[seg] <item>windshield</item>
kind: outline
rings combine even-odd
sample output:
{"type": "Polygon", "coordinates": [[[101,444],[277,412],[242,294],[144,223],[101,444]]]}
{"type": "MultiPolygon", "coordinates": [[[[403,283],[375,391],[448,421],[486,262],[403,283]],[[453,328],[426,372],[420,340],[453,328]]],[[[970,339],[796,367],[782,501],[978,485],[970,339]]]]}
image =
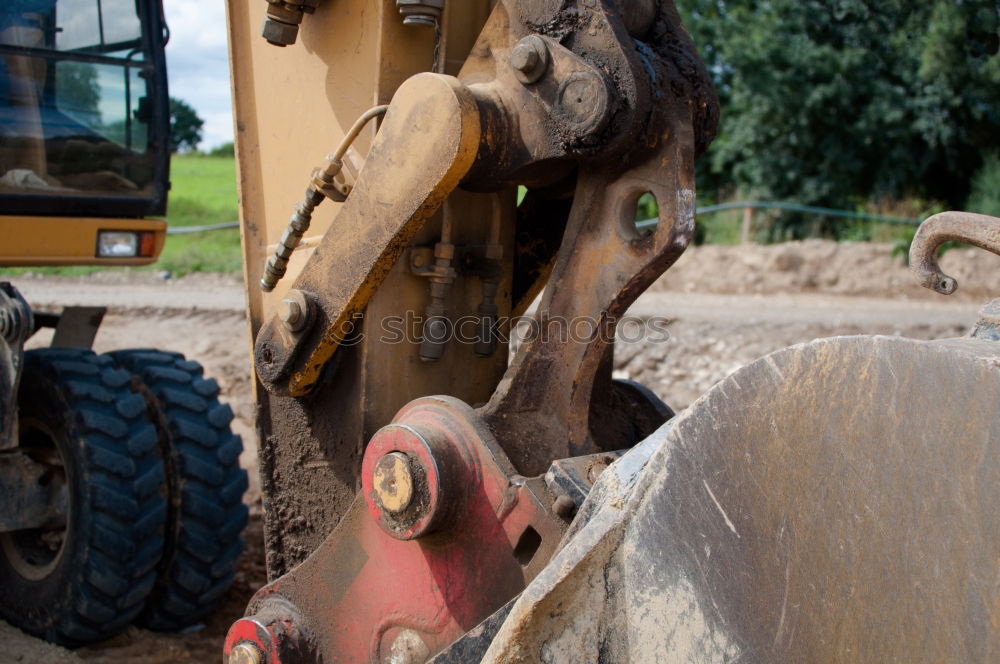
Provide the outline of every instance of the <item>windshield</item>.
{"type": "Polygon", "coordinates": [[[0,194],[84,197],[90,196],[152,198],[157,197],[157,162],[153,131],[154,105],[164,93],[153,88],[159,79],[152,64],[150,46],[154,41],[144,29],[143,15],[150,3],[137,0],[2,0],[0,7],[0,194]]]}

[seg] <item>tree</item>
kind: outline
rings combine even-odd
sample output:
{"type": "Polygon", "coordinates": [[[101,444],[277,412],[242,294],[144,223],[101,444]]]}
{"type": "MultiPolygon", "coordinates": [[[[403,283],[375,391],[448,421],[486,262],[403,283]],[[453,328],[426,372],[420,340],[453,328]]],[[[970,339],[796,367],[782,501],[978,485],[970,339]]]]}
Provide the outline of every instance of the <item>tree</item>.
{"type": "Polygon", "coordinates": [[[230,141],[221,144],[213,148],[207,152],[208,156],[217,157],[224,157],[235,158],[235,149],[234,142],[230,141]]]}
{"type": "Polygon", "coordinates": [[[58,63],[56,71],[56,85],[59,108],[63,110],[85,118],[92,124],[98,124],[100,117],[99,103],[101,94],[96,67],[92,64],[72,61],[64,61],[58,63]]]}
{"type": "Polygon", "coordinates": [[[195,150],[202,139],[202,131],[204,122],[193,108],[184,101],[170,97],[170,142],[171,152],[179,152],[185,150],[195,150]]]}
{"type": "MultiPolygon", "coordinates": [[[[997,54],[998,10],[996,0],[936,0],[918,3],[901,0],[677,0],[686,22],[718,87],[723,107],[720,135],[699,167],[702,186],[709,192],[738,189],[750,196],[850,208],[868,200],[916,196],[960,206],[969,192],[969,184],[988,150],[1000,147],[1000,59],[997,54]]],[[[782,231],[793,236],[804,234],[798,218],[787,216],[782,231]]]]}

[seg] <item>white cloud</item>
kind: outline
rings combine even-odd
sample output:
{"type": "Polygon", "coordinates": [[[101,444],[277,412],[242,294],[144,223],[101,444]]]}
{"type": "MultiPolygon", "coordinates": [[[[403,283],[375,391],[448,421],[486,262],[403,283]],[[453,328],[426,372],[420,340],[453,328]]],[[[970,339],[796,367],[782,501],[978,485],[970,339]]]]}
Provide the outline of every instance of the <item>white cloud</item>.
{"type": "Polygon", "coordinates": [[[181,99],[191,105],[205,121],[201,148],[210,148],[233,139],[233,129],[227,45],[227,33],[224,0],[164,0],[164,7],[171,37],[167,49],[167,64],[171,96],[181,99]]]}

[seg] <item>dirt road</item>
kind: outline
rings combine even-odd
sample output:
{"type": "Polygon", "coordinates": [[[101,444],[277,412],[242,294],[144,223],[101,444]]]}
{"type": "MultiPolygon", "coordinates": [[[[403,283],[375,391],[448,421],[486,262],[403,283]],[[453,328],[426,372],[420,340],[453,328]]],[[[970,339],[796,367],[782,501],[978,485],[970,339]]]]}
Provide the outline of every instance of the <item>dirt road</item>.
{"type": "MultiPolygon", "coordinates": [[[[617,345],[616,374],[644,382],[675,408],[684,408],[717,381],[747,362],[789,345],[821,337],[849,334],[882,334],[929,338],[961,335],[975,322],[977,310],[989,292],[1000,293],[1000,280],[993,278],[982,255],[961,251],[949,252],[943,265],[963,280],[963,295],[956,299],[943,298],[910,286],[908,271],[891,258],[887,246],[804,243],[774,247],[694,248],[661,282],[635,304],[629,314],[639,320],[666,319],[667,334],[617,345]]],[[[114,273],[79,279],[20,277],[13,280],[36,309],[53,309],[66,304],[98,304],[112,307],[94,344],[97,351],[140,346],[176,350],[205,364],[206,373],[215,377],[237,416],[233,426],[247,443],[242,462],[251,472],[251,488],[246,497],[256,516],[246,534],[248,546],[237,581],[221,609],[200,629],[184,635],[159,635],[133,628],[114,640],[71,653],[44,645],[0,623],[0,663],[85,661],[112,664],[131,662],[183,664],[218,661],[221,641],[227,627],[241,613],[250,595],[264,580],[249,360],[249,343],[242,283],[232,278],[202,275],[165,281],[153,274],[125,275],[114,273]]],[[[41,332],[30,345],[46,345],[48,338],[41,332]]]]}

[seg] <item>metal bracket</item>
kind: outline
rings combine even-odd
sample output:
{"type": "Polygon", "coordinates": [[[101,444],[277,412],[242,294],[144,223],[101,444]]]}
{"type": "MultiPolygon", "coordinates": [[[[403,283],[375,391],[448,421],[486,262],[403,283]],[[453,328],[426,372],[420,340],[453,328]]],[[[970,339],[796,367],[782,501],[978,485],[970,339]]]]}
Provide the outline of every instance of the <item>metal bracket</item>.
{"type": "Polygon", "coordinates": [[[53,347],[91,349],[107,310],[106,307],[96,307],[73,306],[64,308],[59,316],[51,344],[53,347]]]}
{"type": "Polygon", "coordinates": [[[360,314],[417,231],[438,210],[445,197],[459,184],[476,157],[481,135],[479,111],[472,94],[451,77],[423,73],[408,80],[397,92],[355,187],[292,288],[317,294],[316,323],[309,333],[294,341],[281,335],[282,320],[275,316],[262,327],[255,342],[255,368],[263,386],[276,395],[305,396],[313,391],[326,364],[352,330],[356,316],[360,314]],[[335,288],[331,288],[331,274],[337,274],[335,288]],[[413,130],[415,121],[422,130],[413,130]]]}
{"type": "Polygon", "coordinates": [[[616,451],[554,461],[545,476],[545,482],[549,489],[558,496],[568,498],[575,509],[582,506],[594,484],[606,468],[618,458],[623,455],[626,451],[616,451]]]}
{"type": "Polygon", "coordinates": [[[556,549],[567,525],[549,512],[553,498],[541,480],[519,477],[486,427],[467,404],[447,397],[428,397],[405,406],[390,425],[379,431],[367,446],[362,469],[362,490],[345,517],[317,551],[297,568],[261,589],[250,603],[247,615],[232,626],[226,640],[225,657],[242,647],[268,654],[269,664],[315,661],[389,661],[392,654],[401,650],[423,653],[420,658],[400,660],[418,662],[444,649],[518,593],[543,568],[556,549]]]}

